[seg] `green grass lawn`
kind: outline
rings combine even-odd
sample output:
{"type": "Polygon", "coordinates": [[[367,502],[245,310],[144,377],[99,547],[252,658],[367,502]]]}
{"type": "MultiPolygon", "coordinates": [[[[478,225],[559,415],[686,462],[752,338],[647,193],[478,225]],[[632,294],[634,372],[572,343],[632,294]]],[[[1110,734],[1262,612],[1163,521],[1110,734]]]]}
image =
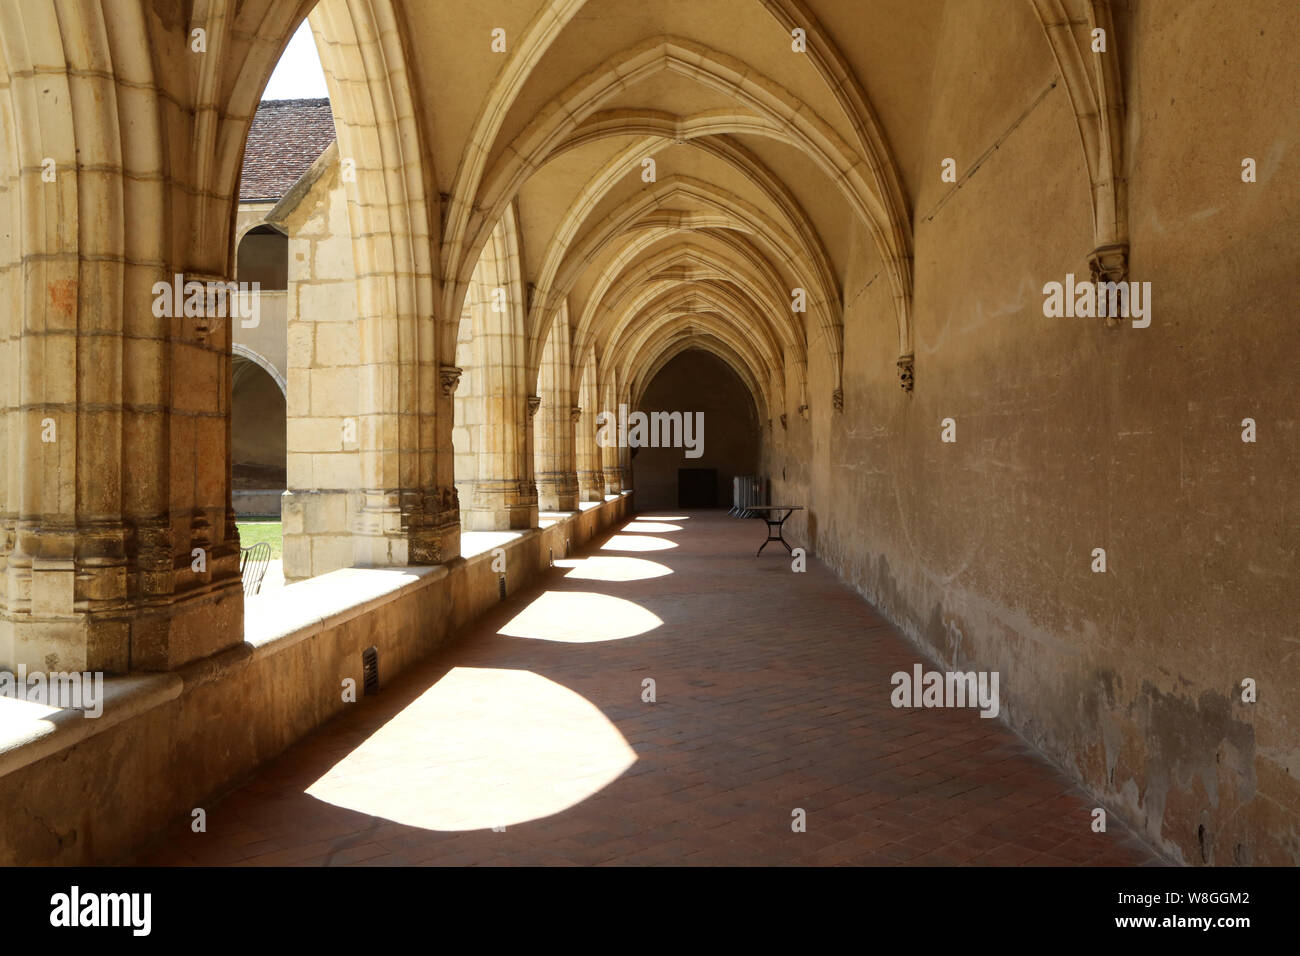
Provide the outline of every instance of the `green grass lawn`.
{"type": "Polygon", "coordinates": [[[272,552],[271,560],[277,560],[282,558],[282,524],[278,521],[253,521],[236,522],[242,547],[246,548],[261,542],[266,542],[271,546],[272,552]]]}

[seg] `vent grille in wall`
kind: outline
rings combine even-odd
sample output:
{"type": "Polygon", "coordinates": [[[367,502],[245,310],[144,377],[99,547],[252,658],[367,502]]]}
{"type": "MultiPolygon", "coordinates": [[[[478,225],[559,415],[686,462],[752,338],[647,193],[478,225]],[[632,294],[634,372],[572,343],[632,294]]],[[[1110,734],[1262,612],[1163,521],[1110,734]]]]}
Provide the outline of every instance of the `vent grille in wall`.
{"type": "Polygon", "coordinates": [[[378,693],[379,686],[378,651],[376,647],[372,646],[363,651],[362,657],[364,694],[368,696],[378,693]]]}

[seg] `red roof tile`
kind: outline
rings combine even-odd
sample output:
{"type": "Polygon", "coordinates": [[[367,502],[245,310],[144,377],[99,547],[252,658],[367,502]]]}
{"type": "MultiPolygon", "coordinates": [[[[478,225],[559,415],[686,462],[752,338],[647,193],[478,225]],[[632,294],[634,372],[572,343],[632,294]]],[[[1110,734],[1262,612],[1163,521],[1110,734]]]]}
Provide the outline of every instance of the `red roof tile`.
{"type": "Polygon", "coordinates": [[[329,99],[315,99],[266,100],[260,104],[249,133],[244,156],[240,192],[240,201],[279,201],[336,137],[329,99]]]}

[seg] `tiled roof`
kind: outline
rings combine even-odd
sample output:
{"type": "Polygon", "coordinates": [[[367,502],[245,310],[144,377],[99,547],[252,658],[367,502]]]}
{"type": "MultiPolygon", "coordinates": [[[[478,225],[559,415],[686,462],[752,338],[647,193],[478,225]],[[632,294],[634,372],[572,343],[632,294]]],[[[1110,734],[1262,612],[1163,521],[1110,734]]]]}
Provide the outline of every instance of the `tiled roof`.
{"type": "Polygon", "coordinates": [[[336,137],[329,99],[315,99],[266,100],[260,104],[250,130],[244,155],[240,194],[240,201],[279,201],[336,137]]]}

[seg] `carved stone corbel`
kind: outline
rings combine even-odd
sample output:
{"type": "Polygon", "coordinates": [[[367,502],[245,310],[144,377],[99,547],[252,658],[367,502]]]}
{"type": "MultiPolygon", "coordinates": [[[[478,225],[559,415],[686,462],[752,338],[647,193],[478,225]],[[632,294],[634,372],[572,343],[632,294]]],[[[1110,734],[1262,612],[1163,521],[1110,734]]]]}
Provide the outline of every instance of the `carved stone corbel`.
{"type": "Polygon", "coordinates": [[[1091,252],[1088,261],[1093,282],[1119,282],[1126,281],[1128,276],[1128,243],[1110,243],[1098,247],[1091,252]]]}
{"type": "Polygon", "coordinates": [[[447,365],[440,366],[440,383],[444,396],[451,397],[458,385],[463,370],[459,367],[447,365]]]}
{"type": "MultiPolygon", "coordinates": [[[[1126,282],[1128,277],[1128,243],[1121,242],[1104,244],[1094,249],[1089,256],[1089,267],[1093,283],[1117,283],[1126,282]]],[[[1123,324],[1124,316],[1110,315],[1104,318],[1108,328],[1117,328],[1123,324]]]]}
{"type": "MultiPolygon", "coordinates": [[[[225,292],[217,292],[215,287],[223,287],[229,279],[214,275],[192,273],[182,275],[183,281],[175,293],[180,298],[172,304],[175,311],[174,317],[188,319],[196,342],[205,346],[211,344],[211,337],[216,328],[216,318],[227,315],[232,329],[237,318],[235,301],[223,300],[225,292]],[[189,295],[185,290],[192,283],[202,286],[203,306],[198,315],[187,315],[184,304],[189,295]]],[[[260,296],[260,292],[251,292],[250,296],[260,296]]]]}
{"type": "Polygon", "coordinates": [[[535,416],[541,405],[541,397],[536,395],[529,395],[527,398],[527,413],[530,420],[535,416]]]}
{"type": "Polygon", "coordinates": [[[834,410],[838,412],[842,412],[844,407],[844,396],[842,388],[835,388],[832,393],[832,405],[834,410]]]}
{"type": "Polygon", "coordinates": [[[903,390],[909,392],[913,390],[914,378],[914,355],[909,353],[899,357],[897,363],[900,385],[903,390]]]}

